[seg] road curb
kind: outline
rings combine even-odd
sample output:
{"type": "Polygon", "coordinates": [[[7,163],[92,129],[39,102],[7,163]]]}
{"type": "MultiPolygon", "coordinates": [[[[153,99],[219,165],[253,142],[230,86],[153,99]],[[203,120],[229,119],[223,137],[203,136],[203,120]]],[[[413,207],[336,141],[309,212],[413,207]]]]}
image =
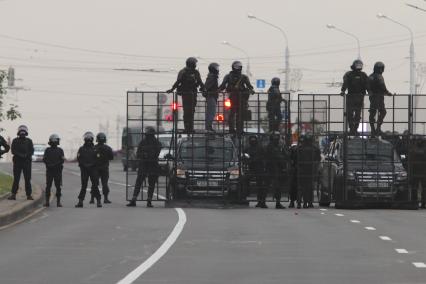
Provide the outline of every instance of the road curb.
{"type": "Polygon", "coordinates": [[[9,225],[16,222],[30,214],[34,211],[40,208],[44,200],[44,196],[43,192],[39,186],[33,184],[33,196],[34,200],[30,201],[9,201],[12,202],[16,202],[17,204],[13,206],[13,208],[9,211],[3,212],[5,213],[0,213],[0,230],[5,229],[9,225]]]}

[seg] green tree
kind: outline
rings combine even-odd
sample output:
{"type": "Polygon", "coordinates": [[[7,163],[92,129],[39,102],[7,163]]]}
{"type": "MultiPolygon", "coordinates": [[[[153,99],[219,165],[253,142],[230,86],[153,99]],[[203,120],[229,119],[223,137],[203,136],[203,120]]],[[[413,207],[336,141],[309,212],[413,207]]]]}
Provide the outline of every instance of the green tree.
{"type": "Polygon", "coordinates": [[[7,75],[5,71],[0,71],[0,122],[5,120],[14,120],[21,117],[21,113],[18,110],[18,106],[14,104],[10,104],[7,106],[5,106],[5,97],[7,93],[7,90],[5,86],[7,82],[7,75]]]}

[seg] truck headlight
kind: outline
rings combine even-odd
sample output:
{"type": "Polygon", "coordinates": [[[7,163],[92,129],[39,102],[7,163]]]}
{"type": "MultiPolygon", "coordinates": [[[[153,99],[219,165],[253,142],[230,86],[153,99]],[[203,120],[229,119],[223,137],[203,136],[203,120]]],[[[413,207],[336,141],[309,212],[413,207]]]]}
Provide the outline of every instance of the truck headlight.
{"type": "Polygon", "coordinates": [[[238,168],[236,169],[230,169],[229,172],[229,178],[232,179],[238,179],[240,174],[239,175],[239,170],[238,168]]]}
{"type": "Polygon", "coordinates": [[[176,177],[179,178],[186,178],[186,171],[183,169],[177,169],[176,172],[176,177]]]}
{"type": "Polygon", "coordinates": [[[396,173],[396,180],[399,181],[403,181],[407,180],[408,176],[407,172],[400,172],[396,173]]]}
{"type": "Polygon", "coordinates": [[[353,172],[347,172],[347,179],[350,180],[355,180],[355,173],[353,172]]]}

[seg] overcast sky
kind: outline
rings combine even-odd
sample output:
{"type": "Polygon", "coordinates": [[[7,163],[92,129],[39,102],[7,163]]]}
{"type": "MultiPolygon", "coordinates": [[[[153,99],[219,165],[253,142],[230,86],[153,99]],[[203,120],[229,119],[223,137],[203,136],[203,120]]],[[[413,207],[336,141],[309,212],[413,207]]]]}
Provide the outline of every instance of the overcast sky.
{"type": "MultiPolygon", "coordinates": [[[[248,12],[284,28],[289,40],[291,68],[302,72],[303,76],[299,86],[303,93],[323,92],[338,93],[338,89],[329,87],[327,83],[339,81],[357,55],[356,43],[354,39],[334,30],[327,29],[326,24],[331,23],[358,36],[361,42],[361,55],[369,74],[375,61],[383,61],[386,65],[385,77],[389,89],[394,92],[408,92],[409,68],[409,32],[403,28],[384,20],[377,19],[376,14],[381,12],[411,27],[415,35],[416,62],[426,62],[426,13],[407,7],[404,0],[278,0],[274,1],[244,0],[218,0],[214,1],[196,0],[72,0],[2,0],[0,4],[1,15],[0,20],[0,66],[3,70],[9,66],[15,67],[16,77],[23,80],[15,83],[30,90],[9,93],[10,97],[19,104],[24,118],[14,123],[4,122],[5,136],[14,136],[16,127],[21,123],[29,125],[31,138],[36,142],[45,142],[52,131],[62,135],[65,147],[70,147],[71,140],[79,140],[86,130],[98,131],[98,124],[110,120],[110,136],[115,136],[116,117],[125,115],[125,92],[132,89],[161,90],[168,89],[174,81],[178,70],[183,66],[186,56],[197,56],[201,58],[199,68],[204,79],[207,74],[207,64],[213,60],[221,64],[221,76],[228,72],[233,59],[240,59],[246,64],[245,54],[219,43],[225,40],[245,50],[250,56],[253,79],[270,79],[274,76],[283,76],[285,41],[279,32],[271,27],[247,18],[248,12]],[[153,68],[167,73],[154,73],[113,71],[118,68],[153,68]]],[[[409,2],[426,8],[426,0],[406,0],[409,2]]],[[[116,146],[115,138],[111,137],[111,145],[116,146]]]]}

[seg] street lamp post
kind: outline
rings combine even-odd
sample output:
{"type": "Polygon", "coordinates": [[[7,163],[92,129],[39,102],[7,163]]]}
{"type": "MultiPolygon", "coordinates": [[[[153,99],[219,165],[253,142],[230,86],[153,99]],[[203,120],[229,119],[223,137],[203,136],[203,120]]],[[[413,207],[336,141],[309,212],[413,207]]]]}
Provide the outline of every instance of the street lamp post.
{"type": "Polygon", "coordinates": [[[355,39],[357,43],[358,55],[358,59],[361,60],[361,53],[360,42],[359,38],[355,35],[339,28],[334,25],[331,24],[327,24],[326,27],[330,29],[333,29],[349,36],[355,39]]]}
{"type": "Polygon", "coordinates": [[[286,47],[285,48],[285,92],[289,92],[289,88],[290,64],[290,56],[288,40],[287,36],[285,32],[282,28],[271,23],[256,16],[252,14],[248,14],[248,18],[251,19],[256,20],[260,22],[270,26],[280,31],[283,36],[285,40],[286,47]]]}
{"type": "Polygon", "coordinates": [[[239,51],[243,53],[245,55],[247,62],[247,66],[246,71],[248,76],[251,77],[250,66],[250,57],[248,53],[243,49],[234,45],[227,41],[222,41],[221,43],[224,45],[229,46],[229,47],[239,51]]]}

